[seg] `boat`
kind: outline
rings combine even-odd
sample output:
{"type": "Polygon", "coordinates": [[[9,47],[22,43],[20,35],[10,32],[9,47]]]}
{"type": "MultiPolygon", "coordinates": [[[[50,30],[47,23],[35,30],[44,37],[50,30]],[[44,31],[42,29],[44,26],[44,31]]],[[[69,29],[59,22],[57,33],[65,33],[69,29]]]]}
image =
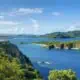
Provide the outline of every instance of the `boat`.
{"type": "Polygon", "coordinates": [[[48,64],[46,65],[52,64],[50,62],[46,61],[39,61],[36,63],[41,64],[48,64]]]}

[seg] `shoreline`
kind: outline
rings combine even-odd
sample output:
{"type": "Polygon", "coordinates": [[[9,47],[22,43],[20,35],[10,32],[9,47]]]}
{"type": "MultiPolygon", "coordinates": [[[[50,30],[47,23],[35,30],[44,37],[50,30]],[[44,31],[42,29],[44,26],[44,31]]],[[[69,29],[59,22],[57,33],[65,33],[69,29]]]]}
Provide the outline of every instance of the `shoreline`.
{"type": "MultiPolygon", "coordinates": [[[[42,47],[48,48],[49,46],[45,44],[33,43],[32,44],[38,45],[42,47]]],[[[80,48],[73,48],[70,50],[80,50],[80,48]]],[[[54,49],[61,49],[59,47],[55,47],[54,49]]],[[[62,50],[68,50],[68,48],[66,47],[62,50]]]]}
{"type": "Polygon", "coordinates": [[[33,43],[32,44],[38,45],[42,47],[47,47],[49,46],[45,44],[33,43]]]}

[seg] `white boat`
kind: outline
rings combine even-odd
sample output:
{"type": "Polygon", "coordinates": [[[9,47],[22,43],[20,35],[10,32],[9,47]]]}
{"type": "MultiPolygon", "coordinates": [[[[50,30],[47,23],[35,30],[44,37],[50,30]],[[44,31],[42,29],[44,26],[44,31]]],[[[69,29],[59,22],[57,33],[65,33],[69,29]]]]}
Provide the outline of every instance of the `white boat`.
{"type": "Polygon", "coordinates": [[[49,62],[45,62],[45,64],[49,64],[48,65],[52,63],[49,62]]]}
{"type": "Polygon", "coordinates": [[[52,64],[50,62],[46,61],[39,61],[36,63],[41,64],[48,64],[46,65],[52,64]]]}

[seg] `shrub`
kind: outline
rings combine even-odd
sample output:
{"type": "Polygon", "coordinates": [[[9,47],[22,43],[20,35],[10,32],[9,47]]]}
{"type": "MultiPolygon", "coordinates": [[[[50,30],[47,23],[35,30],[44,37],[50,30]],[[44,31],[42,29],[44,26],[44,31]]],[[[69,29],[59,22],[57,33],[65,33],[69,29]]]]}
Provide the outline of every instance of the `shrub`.
{"type": "Polygon", "coordinates": [[[49,72],[48,80],[77,80],[75,72],[74,72],[70,69],[68,70],[53,70],[49,72]]]}

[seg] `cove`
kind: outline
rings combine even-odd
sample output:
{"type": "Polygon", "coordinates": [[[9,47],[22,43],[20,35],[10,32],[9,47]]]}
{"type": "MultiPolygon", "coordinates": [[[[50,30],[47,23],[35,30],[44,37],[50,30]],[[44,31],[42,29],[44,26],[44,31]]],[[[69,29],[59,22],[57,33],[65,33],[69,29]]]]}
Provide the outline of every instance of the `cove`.
{"type": "Polygon", "coordinates": [[[28,39],[23,39],[24,40],[21,39],[17,39],[19,40],[13,39],[15,40],[9,40],[13,43],[16,44],[21,51],[26,55],[29,57],[33,64],[35,68],[39,70],[41,74],[44,78],[44,80],[47,80],[47,75],[48,77],[49,70],[56,69],[60,70],[63,69],[71,69],[76,72],[77,77],[79,77],[80,79],[80,51],[78,50],[59,50],[53,49],[55,50],[49,50],[46,48],[44,48],[38,45],[32,44],[25,44],[21,45],[16,42],[20,42],[22,40],[22,41],[26,41],[28,39]],[[38,61],[42,62],[42,61],[46,62],[45,61],[52,63],[50,64],[41,64],[37,63],[38,61]]]}

